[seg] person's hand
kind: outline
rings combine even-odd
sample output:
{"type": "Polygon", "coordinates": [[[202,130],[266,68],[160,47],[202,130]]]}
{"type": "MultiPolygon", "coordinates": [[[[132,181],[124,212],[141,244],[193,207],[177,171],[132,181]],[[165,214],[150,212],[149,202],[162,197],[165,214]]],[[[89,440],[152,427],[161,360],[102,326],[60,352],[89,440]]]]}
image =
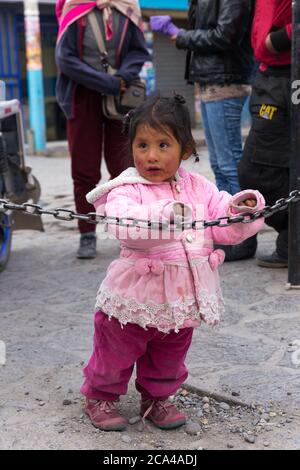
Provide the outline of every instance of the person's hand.
{"type": "Polygon", "coordinates": [[[171,17],[167,15],[162,15],[158,16],[151,16],[150,19],[150,26],[152,31],[155,32],[160,32],[167,35],[171,37],[172,40],[176,40],[177,35],[180,30],[172,21],[171,17]]]}
{"type": "Polygon", "coordinates": [[[174,212],[175,216],[179,216],[184,217],[185,215],[185,206],[183,204],[179,203],[175,203],[174,206],[174,212]]]}
{"type": "Polygon", "coordinates": [[[246,206],[252,208],[256,206],[257,204],[257,200],[255,199],[247,199],[243,201],[242,201],[237,205],[240,206],[246,206]]]}
{"type": "Polygon", "coordinates": [[[118,76],[120,83],[120,91],[122,95],[126,90],[127,89],[127,85],[124,79],[123,79],[119,77],[118,76]]]}
{"type": "Polygon", "coordinates": [[[269,33],[265,41],[265,45],[268,51],[272,53],[273,54],[278,54],[278,52],[274,47],[272,43],[270,34],[269,33]]]}

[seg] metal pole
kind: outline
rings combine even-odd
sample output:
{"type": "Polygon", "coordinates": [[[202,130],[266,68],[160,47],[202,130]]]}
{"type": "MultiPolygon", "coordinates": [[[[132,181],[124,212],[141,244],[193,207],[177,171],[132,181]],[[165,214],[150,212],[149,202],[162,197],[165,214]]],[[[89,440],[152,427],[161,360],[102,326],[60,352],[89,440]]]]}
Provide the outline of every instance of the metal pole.
{"type": "Polygon", "coordinates": [[[24,10],[25,32],[27,67],[28,93],[29,99],[29,111],[30,127],[34,133],[34,139],[35,149],[38,154],[44,152],[46,143],[45,140],[45,114],[42,65],[42,58],[40,34],[40,27],[38,3],[37,0],[24,0],[24,10]]]}
{"type": "MultiPolygon", "coordinates": [[[[292,86],[291,121],[292,152],[290,166],[290,184],[291,190],[300,189],[300,101],[293,90],[299,90],[300,80],[300,0],[292,0],[293,25],[292,46],[292,68],[291,72],[292,86]]],[[[288,257],[289,261],[288,272],[288,287],[293,288],[300,288],[300,203],[291,203],[289,210],[289,250],[288,257]]]]}

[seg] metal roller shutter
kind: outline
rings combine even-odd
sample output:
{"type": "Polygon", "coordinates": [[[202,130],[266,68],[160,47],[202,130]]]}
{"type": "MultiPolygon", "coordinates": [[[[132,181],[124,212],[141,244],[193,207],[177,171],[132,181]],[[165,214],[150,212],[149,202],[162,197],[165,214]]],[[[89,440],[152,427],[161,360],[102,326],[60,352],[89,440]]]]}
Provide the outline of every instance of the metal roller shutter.
{"type": "Polygon", "coordinates": [[[195,107],[194,90],[194,86],[188,85],[184,77],[186,52],[177,49],[175,45],[171,42],[169,38],[161,34],[154,34],[153,58],[156,76],[156,89],[163,94],[169,95],[175,91],[183,95],[185,98],[191,114],[192,122],[194,124],[195,107]]]}

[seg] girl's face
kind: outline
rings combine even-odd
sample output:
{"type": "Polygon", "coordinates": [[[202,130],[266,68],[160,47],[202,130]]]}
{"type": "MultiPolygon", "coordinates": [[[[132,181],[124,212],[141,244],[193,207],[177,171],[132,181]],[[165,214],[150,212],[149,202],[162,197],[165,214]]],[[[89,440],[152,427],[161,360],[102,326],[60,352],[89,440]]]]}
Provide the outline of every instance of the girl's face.
{"type": "Polygon", "coordinates": [[[182,155],[182,151],[180,143],[176,139],[168,127],[165,132],[153,128],[147,125],[142,124],[137,127],[136,134],[132,143],[132,151],[135,166],[141,176],[152,182],[158,182],[172,181],[180,165],[181,160],[189,157],[188,153],[182,155]]]}

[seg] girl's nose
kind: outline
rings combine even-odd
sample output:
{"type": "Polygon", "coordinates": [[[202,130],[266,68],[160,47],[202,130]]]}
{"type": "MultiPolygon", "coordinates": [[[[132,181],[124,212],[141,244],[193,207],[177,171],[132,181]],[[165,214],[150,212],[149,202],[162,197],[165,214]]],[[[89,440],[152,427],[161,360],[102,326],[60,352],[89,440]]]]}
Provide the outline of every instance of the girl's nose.
{"type": "Polygon", "coordinates": [[[150,163],[157,162],[158,158],[157,157],[157,153],[155,149],[149,149],[148,156],[148,160],[150,163]]]}

